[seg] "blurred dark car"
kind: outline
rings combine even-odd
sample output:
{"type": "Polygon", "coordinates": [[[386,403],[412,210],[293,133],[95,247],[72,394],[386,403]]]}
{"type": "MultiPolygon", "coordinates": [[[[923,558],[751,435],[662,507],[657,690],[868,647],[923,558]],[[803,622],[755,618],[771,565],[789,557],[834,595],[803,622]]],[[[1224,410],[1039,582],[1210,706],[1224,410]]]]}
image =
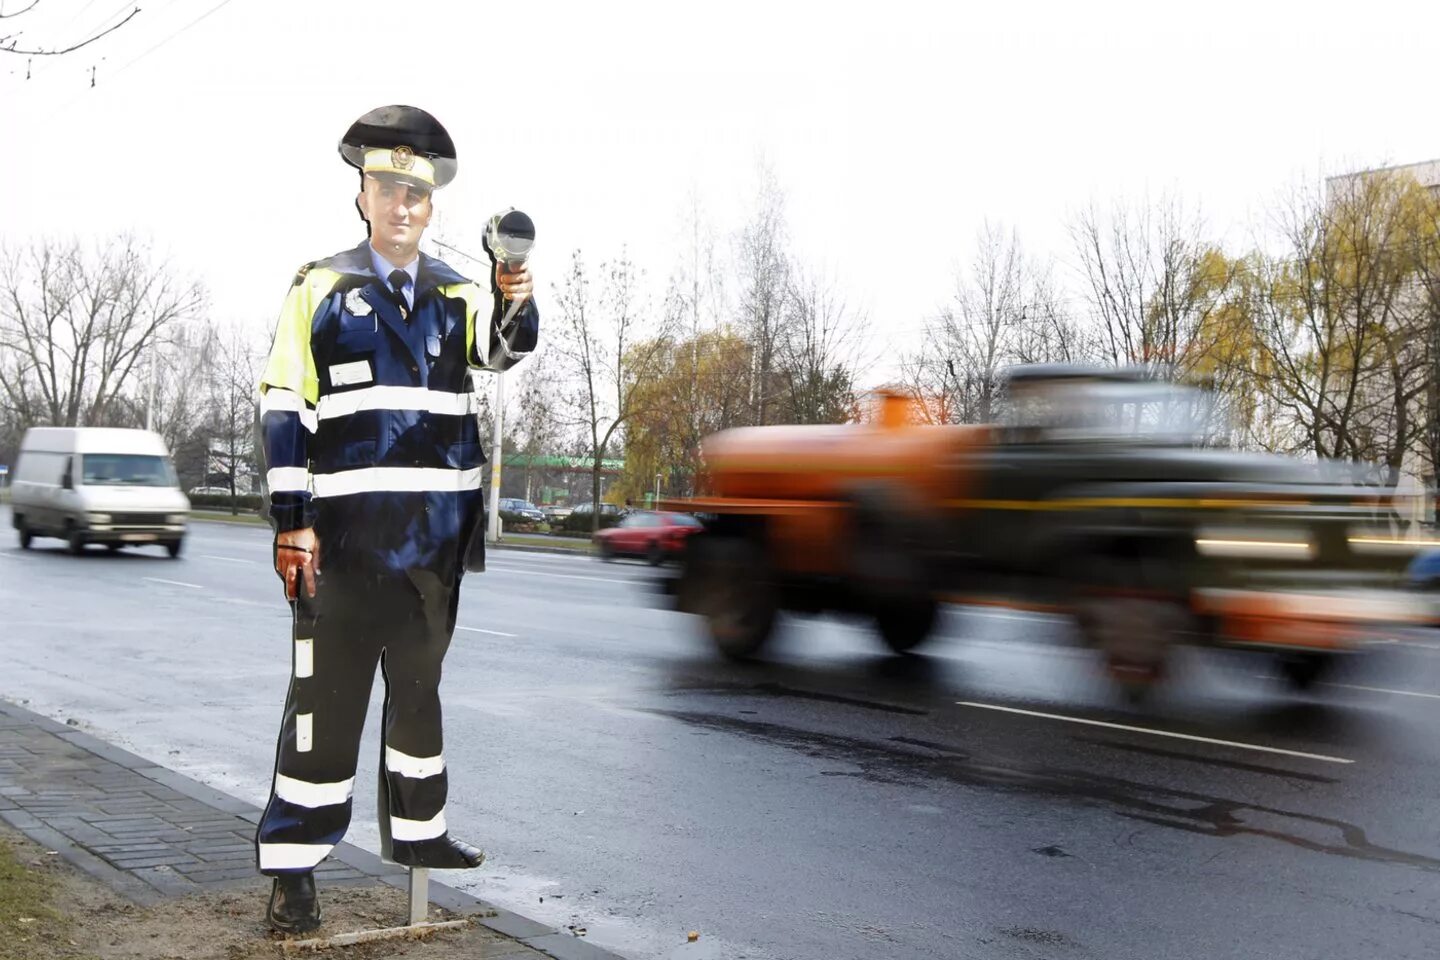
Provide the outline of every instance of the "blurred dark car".
{"type": "Polygon", "coordinates": [[[1408,566],[1405,573],[1406,585],[1415,589],[1440,592],[1440,548],[1420,552],[1408,566]]]}
{"type": "Polygon", "coordinates": [[[689,514],[642,511],[627,515],[617,526],[598,531],[593,538],[601,557],[607,561],[622,556],[644,557],[651,565],[658,565],[668,559],[678,558],[683,552],[688,537],[702,530],[702,524],[689,514]]]}
{"type": "Polygon", "coordinates": [[[517,498],[501,498],[499,502],[501,511],[517,514],[526,520],[537,523],[545,522],[546,518],[543,512],[533,504],[525,500],[517,498]]]}
{"type": "Polygon", "coordinates": [[[1440,549],[1427,549],[1417,554],[1407,567],[1404,576],[1404,583],[1407,588],[1425,595],[1426,607],[1432,626],[1440,626],[1440,549]]]}
{"type": "MultiPolygon", "coordinates": [[[[626,508],[611,503],[600,503],[600,512],[602,517],[623,516],[628,513],[626,508]]],[[[569,513],[573,515],[588,516],[594,512],[595,505],[588,501],[575,504],[569,513]]]]}

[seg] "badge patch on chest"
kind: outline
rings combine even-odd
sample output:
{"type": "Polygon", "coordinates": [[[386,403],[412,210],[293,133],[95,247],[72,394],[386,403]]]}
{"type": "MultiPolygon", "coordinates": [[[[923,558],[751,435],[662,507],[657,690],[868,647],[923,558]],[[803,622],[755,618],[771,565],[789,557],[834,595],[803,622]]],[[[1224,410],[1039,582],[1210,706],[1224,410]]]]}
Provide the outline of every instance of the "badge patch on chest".
{"type": "Polygon", "coordinates": [[[364,299],[360,288],[353,288],[345,295],[345,309],[354,316],[367,316],[373,312],[373,307],[364,299]]]}
{"type": "Polygon", "coordinates": [[[329,366],[330,381],[332,386],[342,386],[367,383],[372,382],[373,378],[369,362],[364,360],[350,362],[329,366]]]}

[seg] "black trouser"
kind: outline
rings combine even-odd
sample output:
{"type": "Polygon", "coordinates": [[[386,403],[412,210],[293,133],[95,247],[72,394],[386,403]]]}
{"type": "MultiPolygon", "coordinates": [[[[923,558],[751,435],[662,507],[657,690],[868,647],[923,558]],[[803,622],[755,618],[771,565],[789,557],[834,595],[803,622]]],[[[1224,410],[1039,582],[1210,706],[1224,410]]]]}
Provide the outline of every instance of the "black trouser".
{"type": "Polygon", "coordinates": [[[386,684],[379,780],[379,819],[384,857],[406,864],[411,844],[446,838],[444,810],[447,793],[439,686],[442,662],[454,627],[459,588],[422,569],[400,578],[327,573],[318,583],[316,598],[303,597],[291,603],[294,617],[292,682],[287,696],[271,797],[257,831],[257,858],[261,872],[269,875],[314,869],[341,840],[349,824],[359,746],[377,662],[386,684]]]}

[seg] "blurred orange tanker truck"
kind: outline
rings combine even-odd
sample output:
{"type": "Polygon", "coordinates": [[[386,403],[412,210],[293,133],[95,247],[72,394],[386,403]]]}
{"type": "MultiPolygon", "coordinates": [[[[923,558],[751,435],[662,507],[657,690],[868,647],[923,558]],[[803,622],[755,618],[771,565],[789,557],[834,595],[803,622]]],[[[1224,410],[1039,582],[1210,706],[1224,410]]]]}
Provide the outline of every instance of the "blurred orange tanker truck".
{"type": "Polygon", "coordinates": [[[990,603],[1072,614],[1084,641],[1098,649],[1114,677],[1134,693],[1160,678],[1176,643],[1251,648],[1273,659],[1289,682],[1304,688],[1394,625],[1422,621],[1428,614],[1398,585],[1400,572],[1422,542],[1397,534],[1387,489],[1355,482],[1357,466],[1234,451],[1215,442],[1221,422],[1209,393],[1151,377],[1150,372],[1047,365],[1016,368],[1007,376],[1005,422],[977,426],[916,424],[906,399],[887,394],[877,423],[830,426],[775,426],[731,429],[708,438],[703,450],[706,472],[699,495],[664,506],[700,515],[707,530],[691,539],[673,588],[678,608],[701,615],[716,646],[728,656],[748,657],[766,644],[780,611],[848,611],[869,616],[891,650],[911,651],[931,634],[942,602],[990,603]]]}

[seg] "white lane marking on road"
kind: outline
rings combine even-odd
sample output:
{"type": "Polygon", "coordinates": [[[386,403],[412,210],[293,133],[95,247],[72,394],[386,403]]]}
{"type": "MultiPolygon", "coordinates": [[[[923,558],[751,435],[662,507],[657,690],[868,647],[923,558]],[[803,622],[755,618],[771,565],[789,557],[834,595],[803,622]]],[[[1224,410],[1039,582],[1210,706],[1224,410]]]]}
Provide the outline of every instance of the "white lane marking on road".
{"type": "Polygon", "coordinates": [[[543,577],[623,584],[634,584],[641,581],[635,579],[624,579],[606,578],[568,574],[561,574],[525,569],[514,568],[508,569],[490,564],[497,572],[523,576],[543,577]]]}
{"type": "MultiPolygon", "coordinates": [[[[279,611],[280,605],[276,602],[265,602],[233,597],[221,596],[214,599],[220,602],[264,608],[275,610],[279,611]]],[[[287,612],[277,612],[277,615],[289,619],[291,615],[287,612]]]]}
{"type": "Polygon", "coordinates": [[[255,564],[257,561],[239,558],[202,554],[200,557],[202,558],[235,563],[250,564],[255,564]]]}
{"type": "Polygon", "coordinates": [[[12,553],[8,552],[0,552],[0,557],[17,560],[22,558],[17,554],[12,553]]]}
{"type": "Polygon", "coordinates": [[[455,629],[463,631],[472,632],[510,638],[517,638],[518,634],[507,633],[499,631],[463,626],[457,626],[455,629]]]}
{"type": "Polygon", "coordinates": [[[1352,764],[1353,760],[1317,754],[1166,731],[1113,723],[1084,718],[1053,714],[975,702],[957,701],[962,706],[1105,728],[1255,751],[1341,764],[1352,764]]]}
{"type": "Polygon", "coordinates": [[[1440,695],[1421,692],[1343,683],[1322,683],[1326,686],[1397,695],[1440,700],[1440,695]]]}
{"type": "Polygon", "coordinates": [[[962,605],[956,607],[967,616],[975,616],[993,619],[1029,622],[1049,622],[1064,619],[1063,615],[1058,614],[1011,610],[998,610],[990,608],[962,605]]]}
{"type": "Polygon", "coordinates": [[[141,578],[146,581],[164,584],[191,588],[196,589],[204,589],[203,585],[171,580],[167,579],[148,577],[141,578]]]}

